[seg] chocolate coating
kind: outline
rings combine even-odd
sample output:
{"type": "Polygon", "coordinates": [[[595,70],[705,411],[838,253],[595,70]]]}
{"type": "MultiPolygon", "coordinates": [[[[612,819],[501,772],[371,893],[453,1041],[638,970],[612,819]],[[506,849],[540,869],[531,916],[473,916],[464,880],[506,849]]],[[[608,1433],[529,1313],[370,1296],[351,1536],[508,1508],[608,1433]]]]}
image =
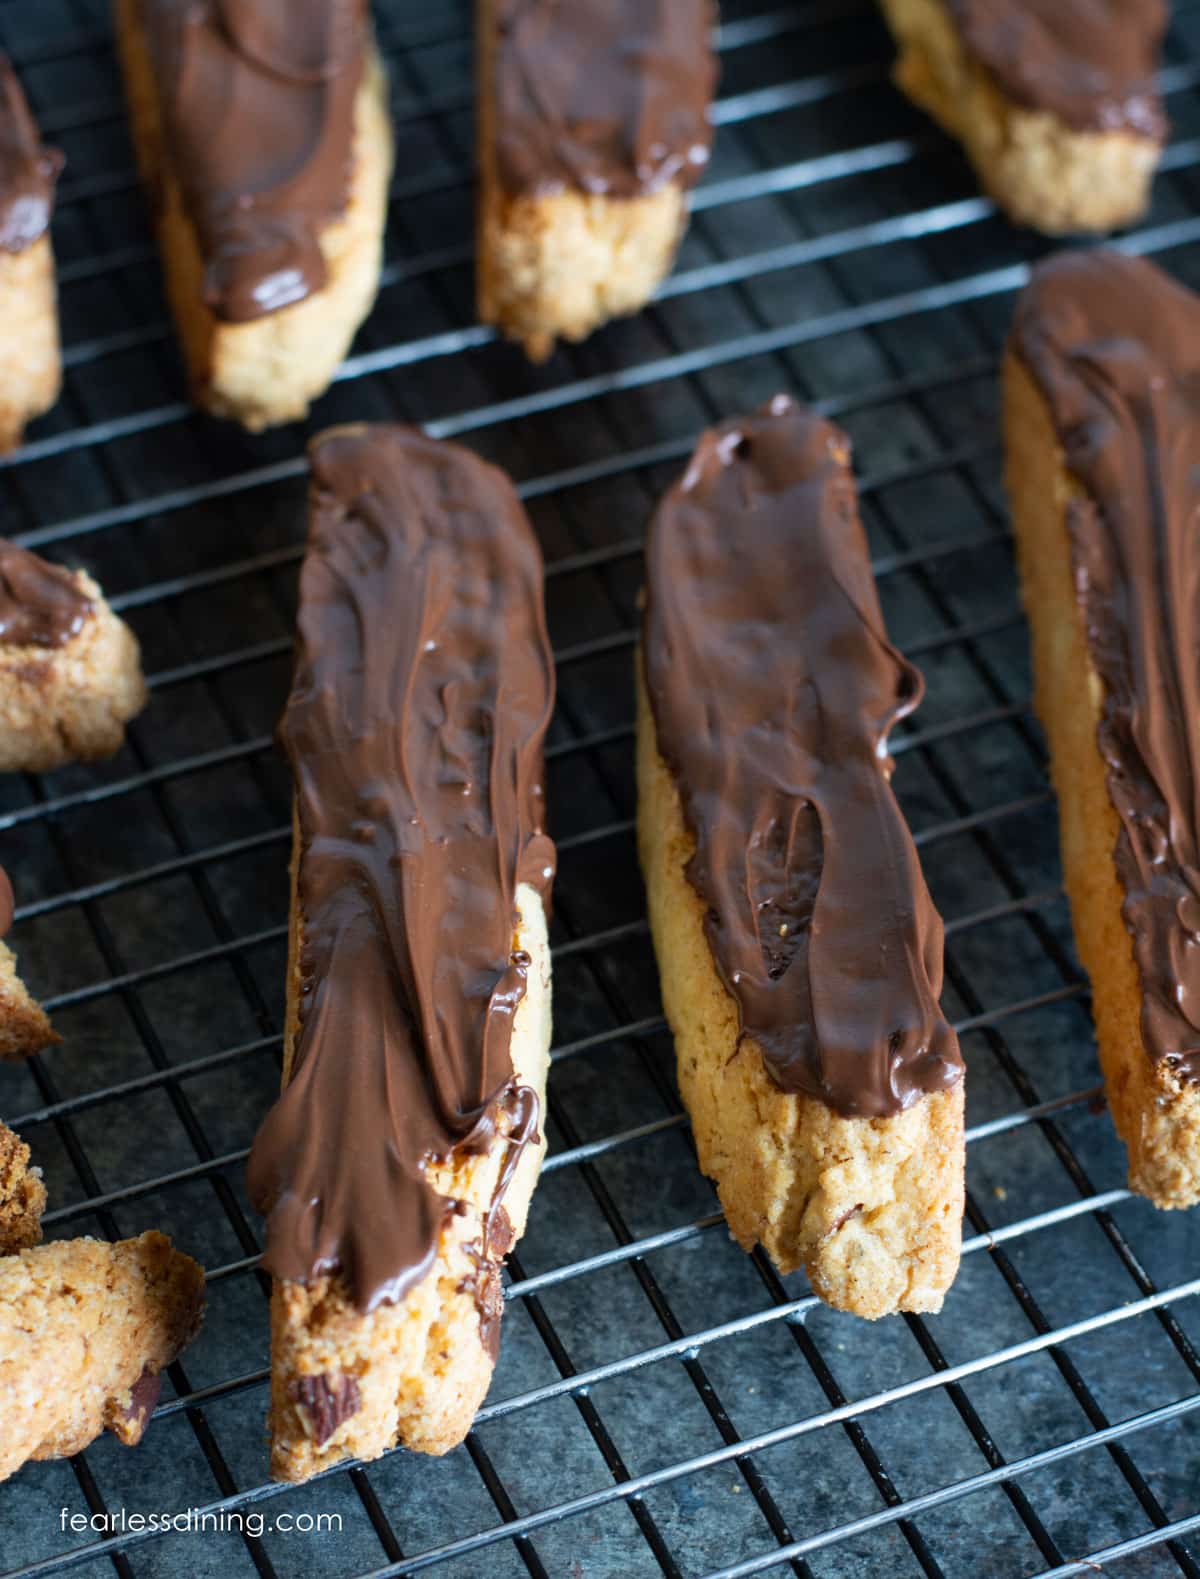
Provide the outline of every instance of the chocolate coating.
{"type": "Polygon", "coordinates": [[[510,195],[544,196],[567,189],[616,197],[635,197],[674,182],[691,184],[707,165],[713,135],[707,113],[716,83],[716,65],[710,42],[712,8],[708,0],[572,0],[495,0],[496,32],[494,60],[495,144],[499,181],[510,195]]]}
{"type": "Polygon", "coordinates": [[[1122,909],[1143,989],[1141,1028],[1147,1052],[1190,1080],[1200,1079],[1200,480],[1200,299],[1147,260],[1101,251],[1061,254],[1037,268],[1018,305],[1010,346],[1032,375],[1047,403],[1070,472],[1086,493],[1070,502],[1068,524],[1075,581],[1091,662],[1106,692],[1096,734],[1120,828],[1114,855],[1125,896],[1122,909]]]}
{"type": "Polygon", "coordinates": [[[93,602],[80,588],[74,576],[64,568],[51,564],[8,540],[0,539],[0,645],[57,647],[64,645],[77,635],[94,608],[93,602]]]}
{"type": "Polygon", "coordinates": [[[309,545],[301,576],[297,666],[280,733],[295,775],[299,838],[300,1020],[291,1080],[259,1131],[248,1166],[251,1200],[268,1216],[265,1264],[277,1277],[306,1282],[339,1268],[362,1311],[404,1295],[430,1268],[448,1204],[424,1177],[427,1163],[490,1144],[502,1106],[516,1122],[532,1094],[516,1086],[510,1052],[513,1015],[525,991],[530,958],[515,947],[516,887],[526,881],[547,899],[555,853],[543,830],[542,752],[553,699],[553,669],[542,609],[542,565],[533,533],[507,477],[465,450],[402,427],[333,430],[313,441],[309,545]]]}
{"type": "Polygon", "coordinates": [[[948,0],[949,9],[971,54],[987,68],[1007,95],[1029,109],[1048,111],[1074,129],[1084,131],[1130,131],[1162,141],[1166,134],[1166,121],[1154,77],[1160,47],[1169,17],[1165,0],[948,0]]]}
{"type": "Polygon", "coordinates": [[[818,415],[780,395],[755,414],[704,433],[684,475],[660,504],[649,540],[643,650],[647,688],[660,750],[678,785],[686,824],[697,842],[685,873],[706,907],[705,930],[718,972],[738,1006],[741,1031],[759,1047],[768,1073],[783,1090],[811,1095],[847,1116],[891,1115],[960,1078],[963,1066],[955,1034],[938,1007],[943,971],[943,930],[890,782],[889,729],[916,707],[922,693],[921,675],[888,643],[856,502],[847,437],[818,415]]]}
{"type": "Polygon", "coordinates": [[[0,866],[0,938],[6,937],[13,924],[15,909],[15,900],[11,881],[5,869],[0,866]]]}
{"type": "Polygon", "coordinates": [[[50,223],[56,181],[65,161],[59,150],[43,146],[22,89],[7,57],[0,53],[0,249],[14,254],[25,250],[44,234],[50,223]]]}
{"type": "Polygon", "coordinates": [[[321,289],[328,278],[319,235],[346,210],[351,172],[355,100],[363,69],[367,24],[364,0],[141,0],[142,24],[158,86],[164,138],[172,171],[180,186],[204,264],[203,300],[217,318],[231,322],[251,320],[292,304],[321,289]]]}

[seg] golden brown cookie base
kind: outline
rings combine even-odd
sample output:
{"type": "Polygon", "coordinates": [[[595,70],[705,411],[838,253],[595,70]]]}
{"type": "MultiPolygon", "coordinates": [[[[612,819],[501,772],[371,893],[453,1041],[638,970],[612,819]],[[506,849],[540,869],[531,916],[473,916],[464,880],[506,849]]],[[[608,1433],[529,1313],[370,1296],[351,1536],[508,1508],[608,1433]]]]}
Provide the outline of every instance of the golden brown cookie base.
{"type": "Polygon", "coordinates": [[[745,1251],[761,1242],[783,1274],[804,1266],[815,1293],[833,1307],[872,1319],[897,1311],[937,1311],[958,1269],[964,1196],[963,1082],[891,1118],[845,1119],[817,1100],[784,1092],[769,1078],[758,1047],[747,1038],[738,1043],[738,1008],[717,974],[703,929],[704,906],[684,874],[695,843],[685,827],[678,790],[660,752],[638,660],[638,842],[666,1014],[674,1036],[680,1089],[690,1116],[701,1167],[716,1184],[730,1230],[745,1251]]]}
{"type": "Polygon", "coordinates": [[[81,1450],[109,1425],[127,1442],[140,1438],[145,1418],[127,1420],[135,1387],[146,1372],[157,1374],[176,1357],[198,1330],[203,1310],[203,1272],[190,1258],[175,1251],[164,1235],[149,1231],[138,1238],[111,1244],[89,1239],[54,1242],[0,1260],[0,1481],[27,1461],[63,1457],[81,1450]]]}
{"type": "Polygon", "coordinates": [[[139,170],[153,204],[168,293],[196,402],[216,415],[236,419],[252,431],[305,417],[310,402],[325,391],[374,301],[378,288],[393,152],[385,72],[372,44],[355,107],[353,168],[346,213],[320,236],[328,277],[322,290],[291,306],[244,323],[225,323],[215,318],[202,301],[203,266],[179,188],[166,162],[160,131],[157,95],[139,21],[139,0],[115,0],[118,44],[139,170]]]}
{"type": "Polygon", "coordinates": [[[46,1205],[46,1191],[39,1168],[30,1168],[30,1150],[13,1131],[0,1121],[0,1256],[9,1255],[36,1245],[42,1240],[41,1217],[46,1205]]]}
{"type": "Polygon", "coordinates": [[[21,444],[26,423],[48,411],[56,403],[61,385],[61,361],[54,261],[48,233],[16,255],[0,250],[0,365],[5,370],[0,386],[0,453],[7,453],[21,444]]]}
{"type": "MultiPolygon", "coordinates": [[[[465,1210],[447,1217],[432,1271],[402,1300],[361,1315],[341,1277],[323,1278],[311,1286],[277,1279],[272,1296],[271,1471],[276,1480],[302,1481],[343,1458],[373,1459],[398,1443],[416,1451],[441,1455],[462,1442],[490,1385],[494,1361],[482,1342],[476,1287],[489,1276],[497,1299],[502,1256],[521,1235],[544,1154],[545,1088],[550,1037],[550,959],[545,917],[537,892],[524,884],[517,889],[518,943],[532,958],[527,991],[514,1016],[510,1055],[518,1082],[538,1092],[540,1140],[528,1144],[502,1200],[512,1238],[497,1245],[481,1270],[478,1253],[484,1222],[508,1148],[502,1132],[485,1154],[461,1154],[445,1166],[429,1168],[428,1179],[443,1196],[466,1203],[465,1210]]],[[[300,923],[295,902],[295,856],[284,1080],[286,1086],[298,1028],[300,923]]]]}
{"type": "Polygon", "coordinates": [[[1029,110],[1007,97],[984,66],[966,52],[957,29],[942,0],[881,0],[882,9],[901,53],[893,74],[900,89],[962,143],[987,193],[1016,221],[1051,235],[1115,229],[1138,220],[1147,206],[1151,181],[1161,153],[1159,141],[1125,130],[1086,132],[1074,130],[1050,112],[1029,110]]]}
{"type": "Polygon", "coordinates": [[[688,218],[685,194],[676,184],[631,200],[566,191],[542,197],[507,195],[497,176],[494,148],[492,74],[493,5],[490,0],[477,0],[477,95],[479,188],[477,218],[477,296],[480,321],[495,325],[506,337],[521,342],[531,360],[542,361],[552,353],[556,339],[580,341],[610,318],[640,311],[671,268],[688,218]]]}
{"type": "Polygon", "coordinates": [[[141,710],[147,699],[137,642],[131,631],[108,607],[97,584],[83,570],[74,573],[78,585],[95,606],[79,632],[62,647],[0,645],[0,771],[50,771],[75,760],[94,760],[112,755],[123,744],[125,723],[141,710]]]}
{"type": "Polygon", "coordinates": [[[45,1012],[29,992],[18,974],[16,957],[6,943],[0,940],[0,1061],[15,1061],[29,1056],[59,1042],[61,1038],[55,1033],[45,1012]]]}
{"type": "Polygon", "coordinates": [[[1121,914],[1124,892],[1113,858],[1120,823],[1108,792],[1105,766],[1095,733],[1103,701],[1103,684],[1091,665],[1075,591],[1066,515],[1069,501],[1082,492],[1067,470],[1047,405],[1024,364],[1010,350],[1004,362],[1004,420],[1007,481],[1026,609],[1031,624],[1037,710],[1049,740],[1052,776],[1058,797],[1063,866],[1079,955],[1091,979],[1093,1009],[1109,1107],[1129,1157],[1129,1186],[1163,1208],[1187,1207],[1200,1201],[1200,1087],[1185,1083],[1147,1054],[1141,1031],[1142,989],[1130,938],[1121,914]]]}

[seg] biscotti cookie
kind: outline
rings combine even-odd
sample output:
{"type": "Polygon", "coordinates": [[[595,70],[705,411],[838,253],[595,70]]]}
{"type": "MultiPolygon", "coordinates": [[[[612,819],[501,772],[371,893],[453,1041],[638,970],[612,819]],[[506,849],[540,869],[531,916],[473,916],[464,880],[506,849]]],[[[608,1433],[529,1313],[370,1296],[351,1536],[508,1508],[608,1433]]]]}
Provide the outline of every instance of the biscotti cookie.
{"type": "Polygon", "coordinates": [[[59,1042],[60,1038],[53,1030],[45,1012],[31,995],[18,974],[16,957],[3,939],[8,935],[14,920],[14,897],[11,882],[5,870],[0,866],[0,1060],[11,1061],[22,1059],[59,1042]]]}
{"type": "Polygon", "coordinates": [[[257,1134],[248,1171],[251,1201],[268,1216],[265,1265],[275,1277],[272,1311],[272,1474],[298,1481],[349,1455],[370,1459],[394,1444],[442,1454],[463,1438],[488,1387],[498,1348],[503,1256],[521,1233],[544,1151],[543,1117],[550,1031],[550,962],[545,920],[555,853],[543,830],[542,749],[553,699],[553,666],[543,618],[541,553],[508,478],[467,451],[401,427],[335,428],[313,441],[309,544],[300,580],[298,667],[280,731],[296,780],[290,958],[283,1094],[257,1134]]]}
{"type": "Polygon", "coordinates": [[[803,1266],[822,1300],[865,1317],[938,1309],[958,1265],[964,1165],[962,1062],[956,1037],[940,1010],[943,930],[890,782],[887,732],[921,699],[922,678],[887,641],[858,511],[846,437],[828,422],[781,395],[757,413],[704,433],[684,475],[659,505],[648,543],[645,617],[638,677],[638,840],[666,1014],[674,1035],[679,1079],[703,1169],[716,1183],[731,1231],[745,1250],[760,1242],[785,1274],[803,1266]]]}
{"type": "Polygon", "coordinates": [[[194,1261],[173,1249],[165,1235],[152,1231],[116,1244],[87,1239],[53,1242],[0,1259],[0,1481],[28,1461],[66,1457],[81,1450],[107,1428],[128,1446],[141,1439],[158,1394],[160,1373],[196,1335],[203,1315],[204,1273],[194,1261]]]}
{"type": "Polygon", "coordinates": [[[74,760],[90,760],[111,755],[123,744],[125,724],[144,707],[147,697],[136,637],[107,605],[96,582],[82,570],[70,572],[0,538],[0,771],[50,771],[74,760]]]}
{"type": "Polygon", "coordinates": [[[252,430],[303,417],[311,401],[324,391],[374,300],[378,285],[393,152],[385,74],[371,35],[365,0],[296,0],[288,5],[250,0],[116,0],[118,41],[138,163],[154,207],[169,296],[196,401],[217,415],[235,418],[252,430]]]}
{"type": "Polygon", "coordinates": [[[548,357],[557,338],[580,340],[609,318],[638,311],[670,269],[687,220],[687,189],[707,164],[711,140],[708,110],[717,77],[709,33],[715,15],[709,0],[578,0],[568,8],[549,0],[477,0],[479,197],[477,274],[479,317],[522,343],[534,361],[548,357]]]}
{"type": "Polygon", "coordinates": [[[1128,1153],[1130,1186],[1164,1208],[1200,1202],[1200,651],[1197,458],[1200,454],[1200,299],[1148,261],[1102,252],[1061,254],[1037,268],[1019,302],[1004,364],[1006,474],[1033,646],[1037,707],[1048,737],[1060,818],[1063,865],[1079,953],[1088,974],[1109,1108],[1128,1153]]]}
{"type": "Polygon", "coordinates": [[[0,452],[8,452],[21,443],[26,423],[49,410],[58,398],[61,382],[61,360],[53,250],[48,231],[53,206],[55,185],[64,160],[58,151],[42,145],[20,84],[7,58],[0,53],[0,363],[4,371],[0,389],[0,452]]]}
{"type": "Polygon", "coordinates": [[[0,1257],[37,1245],[42,1239],[41,1218],[46,1206],[46,1191],[40,1169],[30,1166],[30,1152],[28,1146],[10,1129],[0,1121],[0,1257]]]}
{"type": "Polygon", "coordinates": [[[1108,230],[1134,222],[1144,211],[1167,128],[1153,74],[1167,21],[1166,0],[880,0],[900,52],[894,74],[898,86],[962,143],[985,189],[1014,220],[1050,234],[1108,230]]]}

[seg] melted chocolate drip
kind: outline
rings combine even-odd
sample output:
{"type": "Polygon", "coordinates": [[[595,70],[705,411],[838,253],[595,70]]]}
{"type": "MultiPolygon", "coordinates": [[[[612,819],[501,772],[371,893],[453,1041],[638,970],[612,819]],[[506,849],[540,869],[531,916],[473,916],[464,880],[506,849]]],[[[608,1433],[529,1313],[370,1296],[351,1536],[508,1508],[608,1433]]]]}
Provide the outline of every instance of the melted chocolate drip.
{"type": "Polygon", "coordinates": [[[709,0],[572,0],[497,0],[494,72],[496,158],[500,182],[509,194],[543,196],[566,189],[618,197],[634,197],[674,182],[692,183],[707,165],[712,137],[707,111],[716,83],[716,65],[709,38],[713,14],[709,0]]]}
{"type": "Polygon", "coordinates": [[[1106,691],[1097,733],[1112,801],[1121,823],[1114,859],[1126,895],[1122,907],[1143,989],[1142,1034],[1149,1056],[1173,1066],[1182,1078],[1200,1080],[1200,450],[1200,299],[1148,261],[1102,251],[1062,254],[1037,268],[1018,305],[1011,347],[1032,374],[1046,401],[1070,471],[1087,495],[1071,501],[1068,519],[1075,582],[1092,665],[1106,691]]]}
{"type": "Polygon", "coordinates": [[[1162,141],[1168,129],[1154,77],[1158,52],[1169,19],[1165,0],[947,0],[970,53],[985,66],[1008,96],[1029,109],[1048,111],[1074,129],[1085,131],[1129,131],[1162,141]]]}
{"type": "Polygon", "coordinates": [[[59,150],[43,146],[19,82],[7,58],[0,53],[0,250],[19,254],[42,236],[50,223],[56,181],[65,161],[59,150]]]}
{"type": "Polygon", "coordinates": [[[79,633],[94,607],[92,600],[81,590],[74,576],[62,567],[53,565],[11,542],[0,538],[0,645],[58,647],[66,644],[79,633]]]}
{"type": "Polygon", "coordinates": [[[265,1265],[277,1277],[305,1282],[340,1268],[361,1310],[404,1295],[430,1269],[448,1204],[424,1177],[428,1162],[492,1142],[499,1105],[519,1101],[510,1054],[512,1022],[532,962],[515,944],[515,891],[523,881],[548,900],[555,851],[543,831],[542,750],[553,698],[553,667],[542,611],[542,566],[534,535],[507,478],[463,449],[396,426],[332,431],[314,442],[310,540],[301,578],[297,669],[280,732],[294,769],[301,850],[297,898],[302,925],[300,1026],[291,1081],[259,1131],[249,1165],[250,1198],[268,1217],[265,1265]]]}
{"type": "Polygon", "coordinates": [[[957,1037],[940,1012],[943,928],[926,888],[910,834],[890,786],[887,733],[921,699],[922,678],[887,641],[857,506],[846,437],[829,423],[780,395],[757,413],[703,434],[686,472],[659,507],[649,542],[644,647],[646,681],[660,749],[679,787],[685,820],[696,842],[686,875],[707,908],[705,929],[718,971],[738,1006],[741,1029],[759,1047],[768,1073],[782,1089],[819,1098],[846,1116],[890,1115],[961,1078],[957,1037]]]}
{"type": "Polygon", "coordinates": [[[236,322],[254,319],[292,304],[325,287],[328,273],[319,242],[321,231],[341,216],[347,204],[353,153],[354,107],[363,67],[367,28],[365,0],[141,0],[141,18],[158,85],[164,134],[173,173],[182,190],[204,263],[203,301],[219,319],[236,322]]]}
{"type": "Polygon", "coordinates": [[[490,1205],[483,1222],[482,1241],[476,1254],[476,1272],[473,1289],[479,1313],[481,1341],[494,1362],[499,1355],[500,1323],[504,1305],[501,1278],[502,1265],[515,1237],[504,1201],[526,1147],[537,1138],[539,1107],[537,1095],[531,1088],[518,1086],[513,1089],[506,1103],[509,1121],[506,1151],[490,1205]]]}

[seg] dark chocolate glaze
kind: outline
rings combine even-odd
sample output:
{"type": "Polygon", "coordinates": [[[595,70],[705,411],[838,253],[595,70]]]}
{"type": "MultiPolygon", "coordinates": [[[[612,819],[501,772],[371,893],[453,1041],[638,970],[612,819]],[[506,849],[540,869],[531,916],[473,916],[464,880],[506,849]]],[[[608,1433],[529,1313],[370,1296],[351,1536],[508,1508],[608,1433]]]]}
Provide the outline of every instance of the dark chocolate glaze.
{"type": "Polygon", "coordinates": [[[13,924],[15,909],[15,900],[11,881],[5,869],[0,866],[0,938],[7,936],[13,924]]]}
{"type": "Polygon", "coordinates": [[[708,909],[704,925],[718,973],[738,1005],[741,1029],[759,1048],[769,1075],[782,1089],[818,1098],[845,1116],[888,1116],[961,1078],[958,1040],[938,1007],[943,974],[943,930],[891,785],[887,733],[921,699],[922,678],[887,641],[850,470],[848,440],[836,427],[782,395],[754,414],[704,433],[683,477],[662,501],[650,535],[643,647],[646,681],[661,752],[678,785],[686,824],[697,842],[685,874],[708,909]]]}
{"type": "Polygon", "coordinates": [[[180,186],[204,264],[203,300],[219,320],[247,321],[295,303],[326,285],[327,269],[319,244],[320,233],[346,210],[351,173],[355,100],[363,69],[367,25],[365,0],[141,0],[142,23],[155,74],[169,165],[180,186]]]}
{"type": "Polygon", "coordinates": [[[44,234],[50,222],[56,181],[65,161],[59,150],[43,146],[19,82],[7,57],[0,53],[0,249],[15,254],[25,250],[44,234]]]}
{"type": "Polygon", "coordinates": [[[300,1021],[291,1081],[259,1130],[249,1164],[250,1199],[268,1216],[265,1265],[277,1277],[308,1283],[338,1268],[362,1311],[403,1296],[430,1268],[449,1203],[426,1180],[426,1164],[509,1135],[527,1105],[514,1079],[509,1037],[532,961],[515,945],[515,888],[524,881],[548,901],[555,851],[543,828],[542,752],[553,696],[553,669],[542,609],[542,565],[534,535],[507,477],[465,450],[401,427],[334,430],[313,442],[310,539],[301,577],[297,668],[280,733],[295,774],[300,847],[297,900],[302,925],[300,1021]]]}
{"type": "Polygon", "coordinates": [[[1068,521],[1075,581],[1091,662],[1106,692],[1096,734],[1120,828],[1114,858],[1125,895],[1122,907],[1143,989],[1142,1032],[1147,1052],[1191,1081],[1200,1075],[1200,298],[1145,260],[1100,251],[1062,253],[1037,268],[1017,307],[1011,346],[1046,398],[1068,469],[1086,493],[1070,502],[1068,521]]]}
{"type": "Polygon", "coordinates": [[[510,195],[543,196],[566,189],[618,197],[638,196],[674,182],[691,184],[706,166],[713,136],[707,113],[716,83],[716,64],[709,37],[713,14],[709,0],[527,0],[496,0],[494,77],[495,145],[499,182],[510,195]]]}
{"type": "Polygon", "coordinates": [[[1048,111],[1074,129],[1084,131],[1130,131],[1161,141],[1166,135],[1166,122],[1154,75],[1169,16],[1165,0],[947,0],[970,53],[987,68],[1006,95],[1027,108],[1048,111]]]}
{"type": "Polygon", "coordinates": [[[94,608],[93,602],[80,588],[74,576],[64,568],[51,564],[8,540],[0,539],[0,645],[57,647],[64,645],[77,635],[94,608]]]}

